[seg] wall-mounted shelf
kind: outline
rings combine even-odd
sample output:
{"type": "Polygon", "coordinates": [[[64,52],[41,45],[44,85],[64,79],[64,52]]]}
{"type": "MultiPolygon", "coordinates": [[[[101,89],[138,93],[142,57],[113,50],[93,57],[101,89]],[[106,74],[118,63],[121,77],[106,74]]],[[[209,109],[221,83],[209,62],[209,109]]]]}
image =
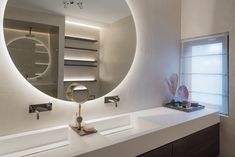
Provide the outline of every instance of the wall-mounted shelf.
{"type": "Polygon", "coordinates": [[[88,99],[89,100],[93,100],[97,97],[94,95],[90,95],[88,99]]]}
{"type": "Polygon", "coordinates": [[[39,76],[43,74],[44,73],[35,73],[36,76],[39,76]]]}
{"type": "Polygon", "coordinates": [[[49,66],[49,63],[36,62],[35,65],[44,66],[49,66]]]}
{"type": "Polygon", "coordinates": [[[66,60],[65,58],[64,63],[64,65],[67,66],[82,66],[93,67],[97,67],[97,61],[91,61],[77,60],[66,60]]]}
{"type": "Polygon", "coordinates": [[[97,80],[64,80],[64,82],[97,82],[97,80]]]}
{"type": "Polygon", "coordinates": [[[65,35],[65,39],[72,40],[77,40],[89,42],[98,42],[98,40],[85,38],[78,37],[66,36],[65,35]]]}
{"type": "Polygon", "coordinates": [[[87,91],[87,89],[75,89],[72,91],[87,91]]]}
{"type": "Polygon", "coordinates": [[[97,49],[93,49],[81,48],[75,47],[65,46],[66,49],[72,49],[76,50],[89,51],[97,52],[98,50],[97,49]]]}
{"type": "Polygon", "coordinates": [[[57,83],[32,83],[32,85],[37,86],[57,86],[57,83]]]}
{"type": "Polygon", "coordinates": [[[48,56],[48,52],[44,51],[35,51],[35,53],[40,54],[47,54],[48,56]]]}

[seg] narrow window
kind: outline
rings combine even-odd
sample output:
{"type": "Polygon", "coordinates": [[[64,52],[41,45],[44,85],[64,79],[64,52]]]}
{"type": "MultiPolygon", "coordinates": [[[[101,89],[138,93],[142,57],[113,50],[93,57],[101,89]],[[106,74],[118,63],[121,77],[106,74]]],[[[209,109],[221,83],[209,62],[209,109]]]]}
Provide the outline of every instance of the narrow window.
{"type": "Polygon", "coordinates": [[[182,41],[181,70],[181,83],[187,86],[189,90],[190,94],[190,100],[199,102],[207,106],[214,107],[219,109],[221,114],[228,114],[228,41],[229,37],[228,33],[204,37],[191,39],[182,41]]]}

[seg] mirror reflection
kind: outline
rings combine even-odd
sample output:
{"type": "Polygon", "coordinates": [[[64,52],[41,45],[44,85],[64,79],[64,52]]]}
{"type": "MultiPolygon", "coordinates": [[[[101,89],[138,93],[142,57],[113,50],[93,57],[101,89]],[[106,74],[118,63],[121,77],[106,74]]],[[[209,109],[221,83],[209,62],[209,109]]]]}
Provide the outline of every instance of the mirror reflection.
{"type": "Polygon", "coordinates": [[[125,0],[112,1],[108,0],[49,0],[40,0],[36,1],[26,0],[9,0],[5,11],[4,22],[4,33],[9,53],[15,65],[21,74],[34,86],[41,91],[53,97],[66,100],[66,91],[69,86],[74,83],[80,83],[86,86],[89,91],[89,95],[88,100],[92,100],[104,95],[114,89],[124,78],[127,74],[131,66],[135,54],[136,44],[136,34],[134,21],[128,6],[125,0]]]}
{"type": "Polygon", "coordinates": [[[81,84],[77,83],[74,83],[70,84],[66,90],[66,96],[67,100],[76,102],[80,104],[84,103],[85,102],[89,99],[89,91],[87,87],[81,84]]]}
{"type": "Polygon", "coordinates": [[[7,45],[8,50],[11,57],[15,64],[18,65],[17,67],[20,72],[27,80],[39,78],[37,77],[43,77],[43,73],[44,75],[49,67],[49,53],[47,47],[41,42],[40,41],[33,38],[21,37],[23,38],[17,38],[14,40],[9,42],[7,45]]]}

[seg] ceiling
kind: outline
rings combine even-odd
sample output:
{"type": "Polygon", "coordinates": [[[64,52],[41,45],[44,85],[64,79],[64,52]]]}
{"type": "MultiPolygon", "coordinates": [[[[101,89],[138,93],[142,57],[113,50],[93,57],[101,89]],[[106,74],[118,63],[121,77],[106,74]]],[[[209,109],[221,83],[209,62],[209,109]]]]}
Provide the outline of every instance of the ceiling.
{"type": "Polygon", "coordinates": [[[68,9],[64,8],[64,3],[63,5],[64,0],[9,0],[8,2],[8,6],[33,10],[36,10],[44,12],[62,15],[66,17],[79,18],[85,19],[106,24],[112,23],[118,20],[128,16],[131,14],[130,10],[126,2],[126,0],[83,0],[84,2],[84,8],[80,10],[78,6],[68,6],[68,9]]]}

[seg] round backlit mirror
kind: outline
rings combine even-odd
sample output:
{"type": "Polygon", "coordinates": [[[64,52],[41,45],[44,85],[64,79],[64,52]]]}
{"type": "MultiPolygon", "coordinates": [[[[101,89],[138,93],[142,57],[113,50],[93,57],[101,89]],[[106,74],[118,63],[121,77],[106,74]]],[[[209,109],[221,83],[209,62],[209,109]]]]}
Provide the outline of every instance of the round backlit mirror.
{"type": "Polygon", "coordinates": [[[66,91],[69,86],[74,83],[79,83],[85,85],[89,91],[89,100],[95,99],[108,93],[116,87],[124,78],[127,74],[132,64],[134,58],[136,47],[136,32],[133,18],[130,10],[125,0],[117,0],[115,1],[105,0],[20,0],[8,0],[4,18],[4,33],[9,52],[13,62],[23,76],[34,86],[41,91],[53,97],[66,100],[66,91]]]}

